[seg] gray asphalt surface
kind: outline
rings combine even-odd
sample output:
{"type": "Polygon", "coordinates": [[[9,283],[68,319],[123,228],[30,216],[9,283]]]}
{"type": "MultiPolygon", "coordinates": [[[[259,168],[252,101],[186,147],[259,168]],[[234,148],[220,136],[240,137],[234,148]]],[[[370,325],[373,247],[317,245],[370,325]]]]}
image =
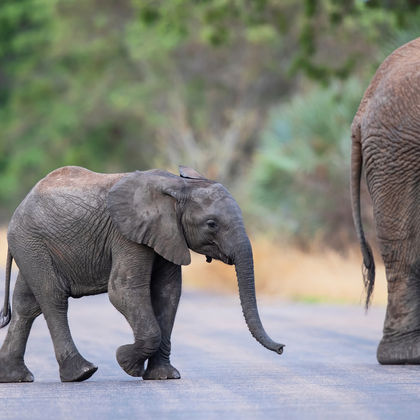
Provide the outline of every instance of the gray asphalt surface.
{"type": "MultiPolygon", "coordinates": [[[[46,323],[42,316],[36,320],[28,343],[26,363],[36,377],[33,384],[0,384],[0,419],[220,419],[420,419],[420,366],[379,366],[375,358],[376,344],[380,340],[384,308],[372,308],[366,317],[362,307],[288,303],[280,301],[260,300],[260,313],[266,329],[273,338],[287,345],[282,357],[266,350],[251,337],[243,320],[238,298],[183,291],[173,336],[173,364],[181,371],[182,379],[169,381],[143,381],[126,375],[119,367],[115,359],[115,350],[119,345],[132,342],[132,335],[124,319],[110,304],[106,294],[70,301],[70,323],[75,341],[84,357],[98,365],[99,369],[90,380],[80,383],[61,383],[46,323]]],[[[0,341],[4,338],[6,330],[0,330],[0,341]]]]}

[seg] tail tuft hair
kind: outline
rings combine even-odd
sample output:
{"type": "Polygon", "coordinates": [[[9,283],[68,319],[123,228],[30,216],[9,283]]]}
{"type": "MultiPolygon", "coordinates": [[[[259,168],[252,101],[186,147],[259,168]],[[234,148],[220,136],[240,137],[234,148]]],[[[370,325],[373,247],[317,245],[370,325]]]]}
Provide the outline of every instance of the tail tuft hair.
{"type": "Polygon", "coordinates": [[[8,307],[6,314],[3,313],[3,310],[0,310],[0,329],[3,328],[9,324],[11,317],[11,309],[9,304],[8,307]]]}
{"type": "Polygon", "coordinates": [[[3,309],[0,312],[0,329],[4,327],[9,324],[11,317],[11,310],[9,298],[10,292],[10,281],[12,264],[13,258],[11,254],[10,249],[8,249],[6,265],[5,288],[4,295],[5,293],[3,309]]]}
{"type": "Polygon", "coordinates": [[[372,251],[368,243],[366,242],[362,245],[363,258],[362,273],[363,277],[363,281],[366,294],[365,309],[368,310],[371,299],[373,293],[375,281],[375,265],[373,256],[372,251]]]}

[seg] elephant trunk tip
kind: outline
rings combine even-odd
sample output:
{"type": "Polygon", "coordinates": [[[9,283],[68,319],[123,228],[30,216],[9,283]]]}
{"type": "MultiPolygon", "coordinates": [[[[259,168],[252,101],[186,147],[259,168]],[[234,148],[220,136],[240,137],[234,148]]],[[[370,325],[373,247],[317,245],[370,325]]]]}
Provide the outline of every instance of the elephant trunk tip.
{"type": "Polygon", "coordinates": [[[283,353],[285,345],[283,344],[278,344],[274,350],[274,351],[280,355],[283,353]]]}
{"type": "Polygon", "coordinates": [[[282,354],[284,350],[285,344],[275,343],[277,342],[265,343],[263,342],[257,339],[257,341],[260,341],[261,344],[268,349],[280,355],[282,354]]]}

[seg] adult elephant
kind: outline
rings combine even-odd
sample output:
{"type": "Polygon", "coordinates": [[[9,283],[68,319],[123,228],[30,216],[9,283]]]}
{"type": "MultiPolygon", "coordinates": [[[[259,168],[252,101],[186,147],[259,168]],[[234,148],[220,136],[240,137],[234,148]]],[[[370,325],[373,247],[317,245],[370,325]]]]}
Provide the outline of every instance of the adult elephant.
{"type": "Polygon", "coordinates": [[[374,217],[380,250],[385,265],[388,287],[388,300],[382,339],[377,350],[377,360],[383,364],[420,364],[420,358],[420,37],[395,50],[380,66],[366,91],[352,124],[352,143],[351,172],[352,206],[354,220],[363,255],[367,293],[367,306],[373,289],[375,273],[375,265],[370,247],[366,241],[362,227],[360,209],[360,178],[363,164],[369,192],[373,201],[374,217]]]}
{"type": "Polygon", "coordinates": [[[243,313],[251,334],[264,346],[281,354],[283,346],[271,340],[265,332],[258,315],[255,295],[252,251],[237,203],[222,185],[206,179],[190,168],[181,167],[181,177],[159,170],[121,174],[99,174],[80,167],[65,167],[52,172],[36,185],[16,210],[9,225],[5,307],[3,311],[3,327],[9,320],[8,291],[12,258],[17,262],[19,272],[14,291],[11,324],[0,352],[0,382],[16,382],[33,381],[33,376],[24,364],[24,351],[32,323],[39,314],[44,313],[53,342],[62,381],[81,381],[91,376],[97,368],[81,356],[72,340],[67,319],[68,298],[108,292],[111,303],[125,316],[134,333],[134,344],[122,345],[117,351],[117,361],[128,374],[146,379],[174,379],[180,377],[179,372],[170,363],[170,338],[181,291],[181,265],[190,264],[190,249],[207,256],[208,261],[215,258],[229,264],[235,264],[243,313]],[[146,372],[143,364],[148,359],[146,372]]]}

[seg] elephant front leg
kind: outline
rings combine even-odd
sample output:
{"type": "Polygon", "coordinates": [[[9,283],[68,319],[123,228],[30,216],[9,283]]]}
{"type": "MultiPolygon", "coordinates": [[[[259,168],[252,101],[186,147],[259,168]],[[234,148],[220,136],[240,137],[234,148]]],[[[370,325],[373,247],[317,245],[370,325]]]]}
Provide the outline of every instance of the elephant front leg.
{"type": "Polygon", "coordinates": [[[170,364],[171,340],[171,335],[181,293],[181,267],[166,260],[161,257],[157,257],[154,266],[151,284],[152,302],[154,311],[160,327],[162,338],[159,350],[149,358],[146,372],[143,375],[143,379],[147,380],[176,379],[180,379],[180,372],[170,364]]]}
{"type": "MultiPolygon", "coordinates": [[[[117,350],[116,356],[119,364],[124,371],[130,375],[136,377],[141,377],[144,372],[144,362],[158,350],[161,343],[161,332],[152,307],[150,292],[151,262],[149,270],[147,264],[139,270],[132,270],[125,264],[116,263],[117,267],[113,267],[108,292],[111,303],[115,306],[118,311],[124,315],[133,330],[134,338],[134,343],[121,346],[117,350]],[[118,267],[125,267],[120,269],[118,267]]],[[[127,264],[131,264],[130,260],[127,264]]]]}

